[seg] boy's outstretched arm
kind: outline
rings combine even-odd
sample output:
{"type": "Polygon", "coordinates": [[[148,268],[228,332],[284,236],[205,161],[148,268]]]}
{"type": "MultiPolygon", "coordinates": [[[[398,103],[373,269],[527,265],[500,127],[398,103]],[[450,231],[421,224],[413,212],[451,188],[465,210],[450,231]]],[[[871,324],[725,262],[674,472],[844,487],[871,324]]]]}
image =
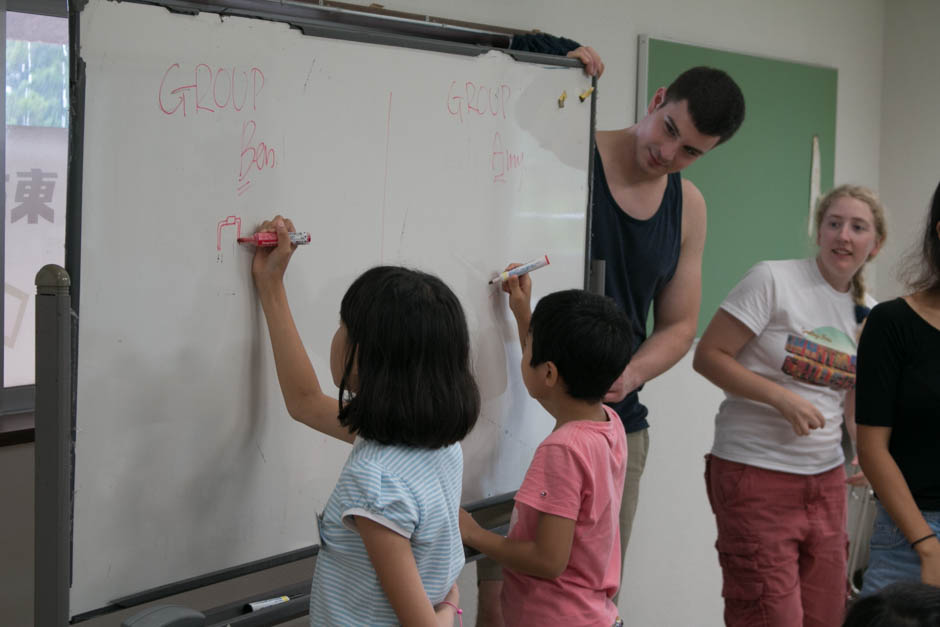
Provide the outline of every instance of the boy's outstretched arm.
{"type": "MultiPolygon", "coordinates": [[[[457,610],[443,602],[436,608],[432,607],[423,586],[409,539],[374,521],[364,517],[356,517],[356,527],[362,538],[381,585],[402,627],[452,627],[457,610]]],[[[459,606],[459,593],[455,584],[444,600],[459,606]]]]}
{"type": "Polygon", "coordinates": [[[278,379],[288,412],[296,420],[326,434],[348,442],[353,442],[356,436],[338,422],[339,409],[338,400],[323,393],[316,374],[302,343],[291,313],[283,281],[283,276],[295,247],[289,241],[288,232],[293,229],[292,222],[277,215],[274,220],[264,222],[259,230],[278,232],[279,244],[271,248],[257,247],[252,264],[252,272],[267,323],[273,351],[278,379]]]}
{"type": "Polygon", "coordinates": [[[546,579],[555,579],[567,568],[574,536],[575,520],[544,513],[540,513],[535,539],[530,541],[510,539],[482,528],[465,510],[460,509],[460,527],[462,539],[465,544],[483,553],[488,557],[513,570],[526,574],[546,579]]]}

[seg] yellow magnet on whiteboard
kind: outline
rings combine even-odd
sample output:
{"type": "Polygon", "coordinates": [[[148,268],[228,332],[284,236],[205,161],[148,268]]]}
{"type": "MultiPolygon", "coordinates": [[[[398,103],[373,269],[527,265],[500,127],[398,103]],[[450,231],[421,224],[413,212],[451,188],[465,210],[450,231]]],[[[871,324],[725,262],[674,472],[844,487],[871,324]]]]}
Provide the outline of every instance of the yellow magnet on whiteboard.
{"type": "Polygon", "coordinates": [[[558,99],[558,107],[563,109],[565,101],[567,97],[567,93],[564,89],[561,95],[558,99]]]}
{"type": "Polygon", "coordinates": [[[594,87],[592,86],[579,95],[580,102],[584,102],[593,92],[594,91],[594,87]]]}

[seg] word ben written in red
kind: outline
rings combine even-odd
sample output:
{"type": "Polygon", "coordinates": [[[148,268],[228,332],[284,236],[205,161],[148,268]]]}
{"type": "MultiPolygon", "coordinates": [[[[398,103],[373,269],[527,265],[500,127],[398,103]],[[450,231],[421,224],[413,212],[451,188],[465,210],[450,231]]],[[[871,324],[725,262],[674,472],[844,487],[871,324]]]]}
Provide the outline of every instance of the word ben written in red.
{"type": "Polygon", "coordinates": [[[212,113],[227,109],[239,112],[247,107],[252,111],[256,110],[258,96],[263,88],[265,80],[263,72],[256,66],[246,70],[220,67],[214,68],[206,64],[197,64],[191,73],[181,70],[180,64],[175,63],[167,68],[161,80],[158,95],[158,106],[165,115],[173,115],[180,111],[184,117],[191,113],[207,112],[212,113]]]}
{"type": "Polygon", "coordinates": [[[457,81],[452,81],[447,95],[447,108],[450,115],[456,117],[462,123],[464,118],[464,114],[482,116],[488,113],[492,116],[506,119],[508,102],[511,96],[511,91],[510,85],[502,84],[492,87],[484,85],[477,85],[469,81],[461,87],[457,85],[457,81]]]}
{"type": "Polygon", "coordinates": [[[252,171],[259,171],[276,168],[277,162],[276,150],[262,141],[255,144],[256,124],[252,119],[243,124],[241,139],[241,150],[239,176],[237,180],[239,184],[238,191],[240,196],[251,182],[247,178],[252,171]]]}
{"type": "Polygon", "coordinates": [[[494,175],[493,182],[506,182],[505,176],[513,171],[523,167],[524,153],[515,153],[503,148],[503,142],[500,133],[496,131],[493,138],[491,158],[491,169],[494,175]]]}

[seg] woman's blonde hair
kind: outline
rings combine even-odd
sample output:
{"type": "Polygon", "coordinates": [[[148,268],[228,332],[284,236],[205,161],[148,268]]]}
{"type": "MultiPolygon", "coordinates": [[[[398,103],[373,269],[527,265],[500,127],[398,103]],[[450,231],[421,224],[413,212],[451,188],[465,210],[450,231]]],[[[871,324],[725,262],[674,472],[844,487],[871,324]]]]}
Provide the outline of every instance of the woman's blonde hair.
{"type": "MultiPolygon", "coordinates": [[[[815,228],[818,235],[826,213],[835,201],[843,197],[849,197],[865,203],[871,209],[877,239],[880,245],[883,245],[887,237],[887,229],[884,207],[875,192],[863,186],[845,184],[838,186],[829,192],[818,202],[815,214],[815,228]]],[[[865,305],[864,297],[866,292],[864,273],[865,263],[852,278],[851,290],[854,302],[858,305],[865,305]]]]}

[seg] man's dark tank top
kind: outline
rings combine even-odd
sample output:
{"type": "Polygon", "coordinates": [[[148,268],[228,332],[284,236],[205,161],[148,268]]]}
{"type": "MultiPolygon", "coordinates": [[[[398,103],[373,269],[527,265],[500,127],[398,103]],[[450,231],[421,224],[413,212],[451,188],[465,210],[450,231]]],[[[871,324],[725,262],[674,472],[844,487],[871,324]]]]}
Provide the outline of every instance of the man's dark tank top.
{"type": "MultiPolygon", "coordinates": [[[[609,189],[599,153],[595,150],[591,253],[592,259],[605,261],[605,293],[612,298],[629,314],[633,324],[636,348],[646,339],[647,318],[654,298],[672,278],[676,269],[680,252],[682,216],[682,196],[681,177],[679,173],[670,174],[660,207],[649,220],[638,220],[626,214],[615,201],[609,189]]],[[[637,390],[633,390],[622,402],[611,404],[620,416],[628,434],[648,427],[646,407],[639,402],[637,390]]]]}

